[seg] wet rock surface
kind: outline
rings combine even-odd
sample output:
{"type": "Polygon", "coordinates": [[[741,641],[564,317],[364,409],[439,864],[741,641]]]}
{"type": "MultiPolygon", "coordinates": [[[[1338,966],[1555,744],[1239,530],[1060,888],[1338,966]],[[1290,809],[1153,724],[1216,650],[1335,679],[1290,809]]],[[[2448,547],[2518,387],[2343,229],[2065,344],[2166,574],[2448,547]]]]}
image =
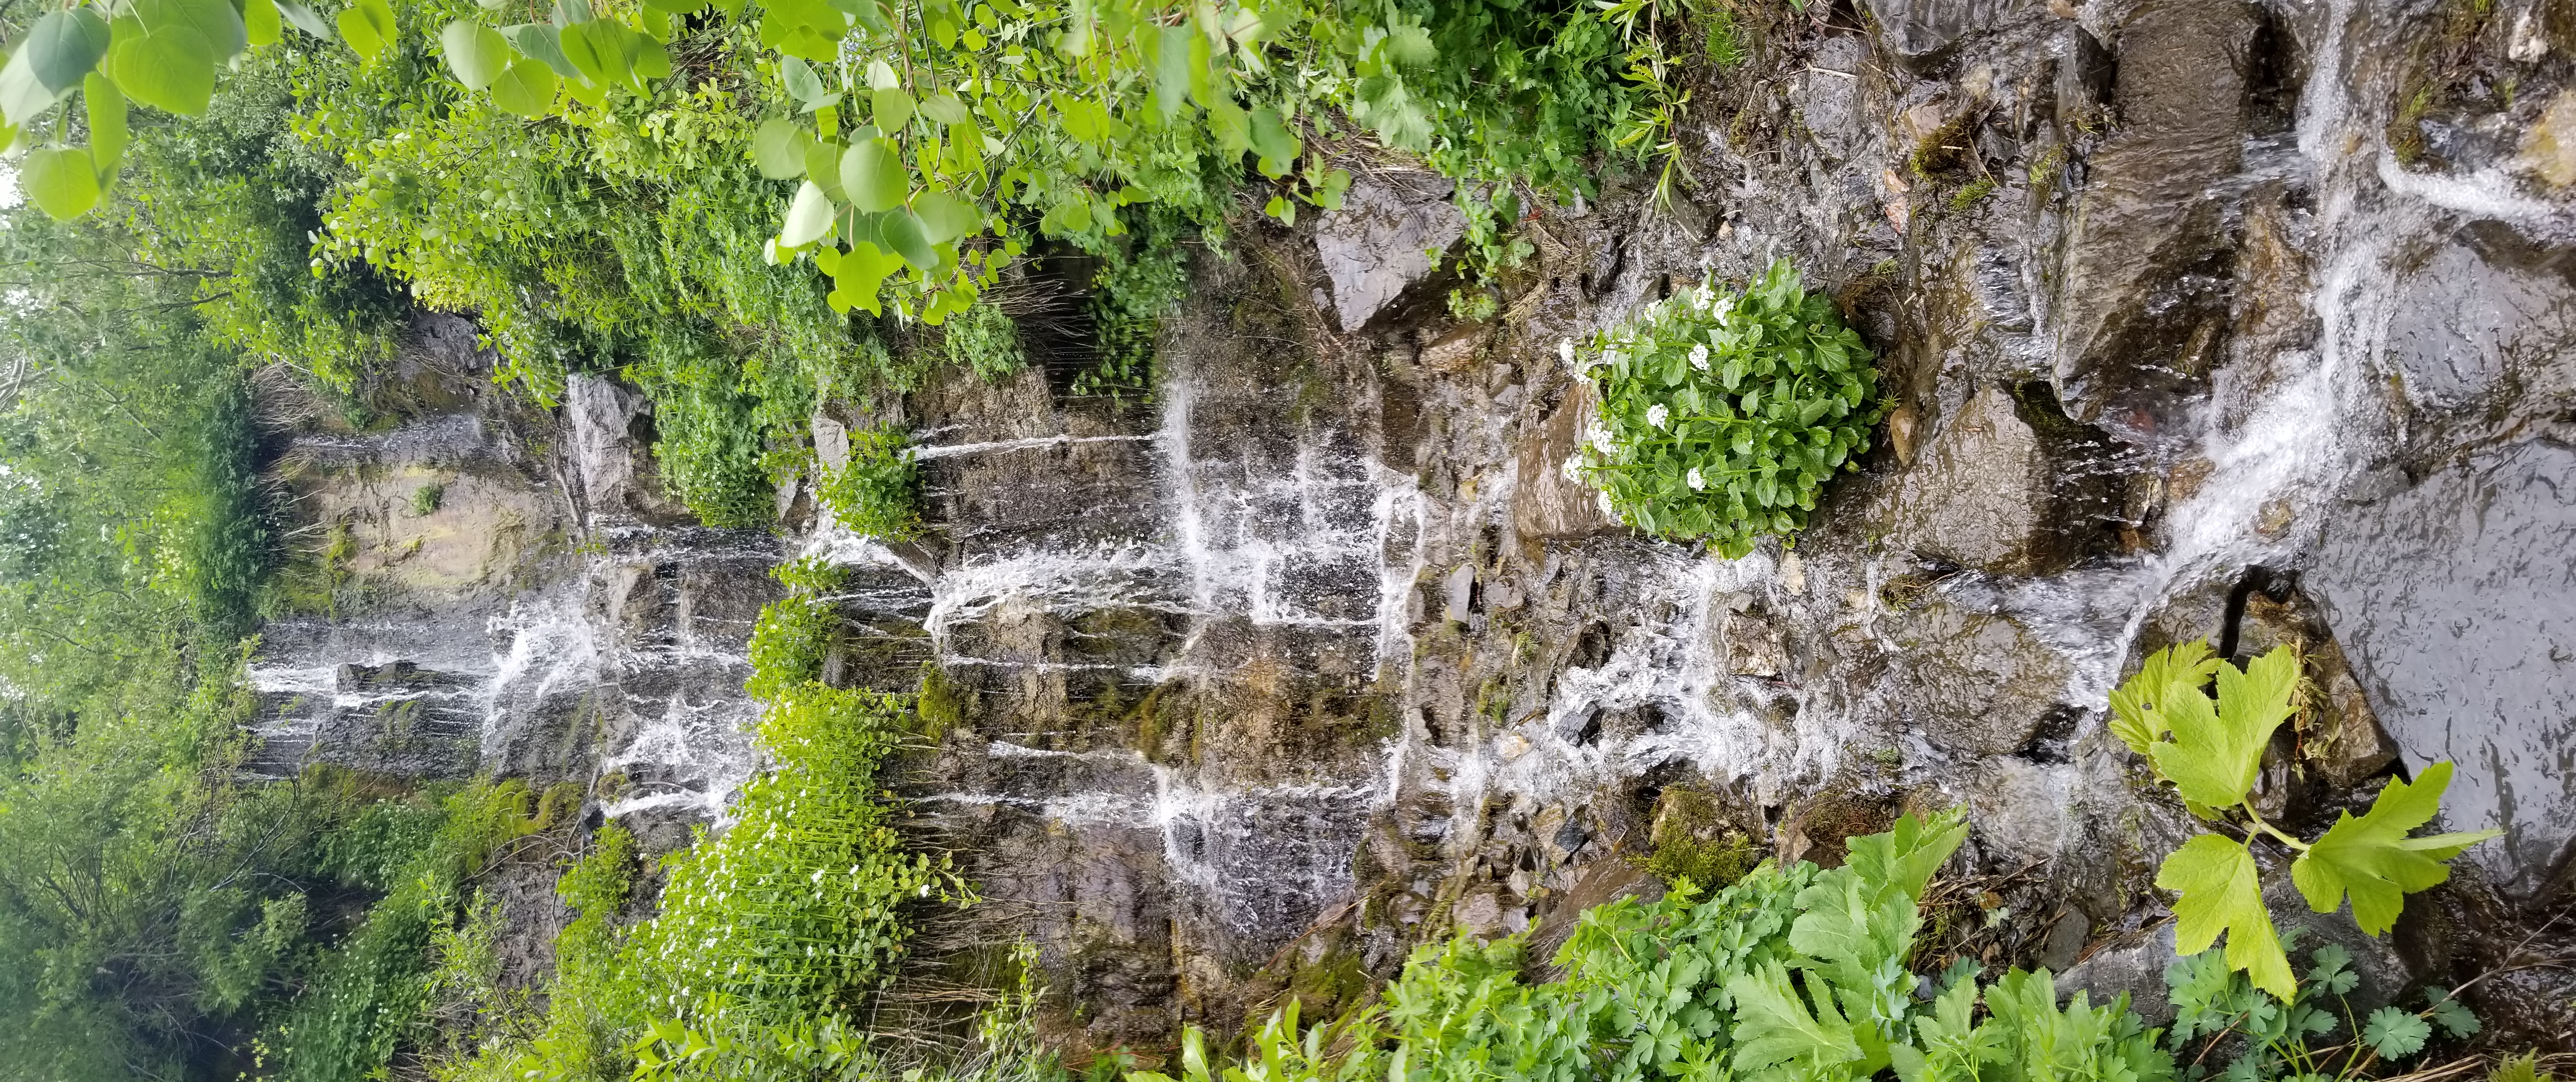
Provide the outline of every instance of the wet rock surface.
{"type": "MultiPolygon", "coordinates": [[[[1037,942],[1055,1038],[1076,1047],[1161,1046],[1184,1021],[1231,1029],[1288,993],[1327,1015],[1451,928],[1559,936],[1583,906],[1658,887],[1639,867],[1677,790],[1705,794],[1711,831],[1741,830],[1759,851],[1826,860],[1904,810],[1969,805],[1977,828],[1953,880],[2011,878],[2022,921],[1988,962],[2075,965],[2082,987],[2147,994],[2170,950],[2153,868],[2198,826],[2103,727],[2105,695],[2148,649],[2205,636],[2239,657],[2292,644],[2319,696],[2266,770],[2262,801],[2307,830],[2438,758],[2459,763],[2447,826],[2509,825],[2372,960],[2386,982],[2467,979],[2567,895],[2571,805],[2569,414],[2576,340],[2570,192],[2548,174],[2548,109],[2576,61],[2571,41],[2515,61],[2509,26],[2461,38],[2464,64],[2524,79],[2510,106],[2414,62],[2367,63],[2437,29],[2432,13],[2390,5],[1873,0],[1762,21],[1750,66],[1700,87],[1682,133],[1694,186],[1667,212],[1631,177],[1522,223],[1534,251],[1488,322],[1449,317],[1425,250],[1454,240],[1445,191],[1354,186],[1350,208],[1297,230],[1244,222],[1228,255],[1197,259],[1191,297],[1165,326],[1151,401],[1070,398],[1036,370],[991,383],[953,374],[888,402],[829,406],[816,437],[892,418],[924,436],[927,537],[890,547],[819,525],[789,540],[697,530],[650,514],[641,417],[605,382],[557,419],[569,456],[475,451],[516,471],[464,506],[523,507],[532,540],[400,565],[398,532],[371,525],[358,562],[401,618],[282,621],[273,673],[409,664],[475,690],[485,767],[589,784],[593,806],[673,843],[745,775],[742,637],[771,588],[759,570],[792,550],[848,565],[836,682],[933,691],[939,720],[902,779],[924,836],[960,853],[991,903],[941,924],[940,943],[1037,942]],[[1789,257],[1878,348],[1892,412],[1875,448],[1829,489],[1807,534],[1734,561],[1620,531],[1560,472],[1589,407],[1555,351],[1703,272],[1737,282],[1789,257]],[[2538,158],[2402,139],[2443,117],[2402,115],[2420,97],[2538,158]]],[[[389,506],[388,471],[433,469],[424,448],[495,411],[424,398],[401,428],[363,438],[378,466],[319,475],[317,507],[389,506]]],[[[2532,973],[2483,985],[2499,1017],[2576,991],[2532,973]]]]}

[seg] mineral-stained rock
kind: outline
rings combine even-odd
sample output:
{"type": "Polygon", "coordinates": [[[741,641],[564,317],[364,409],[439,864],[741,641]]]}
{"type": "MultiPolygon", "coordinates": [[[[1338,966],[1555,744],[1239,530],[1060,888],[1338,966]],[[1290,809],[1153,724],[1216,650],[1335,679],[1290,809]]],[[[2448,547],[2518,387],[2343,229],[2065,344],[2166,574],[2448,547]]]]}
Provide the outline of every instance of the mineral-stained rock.
{"type": "Polygon", "coordinates": [[[2100,442],[2042,402],[2026,406],[2005,388],[1988,385],[1939,427],[1895,492],[1890,533],[1924,558],[1993,574],[2046,574],[2065,569],[2079,558],[2098,528],[2093,519],[2109,511],[2104,452],[2100,442]]]}
{"type": "Polygon", "coordinates": [[[2029,745],[2066,692],[2071,669],[2066,659],[2010,616],[1972,612],[1946,602],[1934,602],[1905,615],[1891,635],[1903,652],[1896,702],[1900,710],[1924,730],[1934,747],[1961,757],[2005,755],[2029,745]]]}
{"type": "Polygon", "coordinates": [[[2119,29],[2115,104],[2120,126],[2087,162],[2088,178],[2067,238],[2055,372],[2072,415],[2089,421],[2113,412],[2122,428],[2152,430],[2157,416],[2207,370],[2229,307],[2222,286],[2228,250],[2222,203],[2209,197],[2212,188],[2239,170],[2245,124],[2246,74],[2242,69],[2256,25],[2252,7],[2234,0],[2146,0],[2119,29]]]}
{"type": "Polygon", "coordinates": [[[1586,421],[1591,418],[1594,400],[1589,385],[1578,383],[1532,438],[1525,439],[1516,457],[1516,482],[1512,498],[1513,521],[1517,534],[1525,542],[1548,538],[1577,536],[1600,531],[1612,524],[1599,508],[1597,490],[1565,476],[1562,465],[1575,455],[1586,421]]]}
{"type": "Polygon", "coordinates": [[[1346,191],[1342,208],[1326,213],[1316,226],[1315,244],[1331,286],[1334,308],[1344,331],[1358,331],[1407,288],[1436,269],[1438,255],[1463,235],[1465,220],[1448,200],[1451,183],[1427,174],[1394,183],[1370,175],[1358,180],[1346,191]]]}
{"type": "Polygon", "coordinates": [[[2034,7],[2028,0],[1868,0],[1866,6],[1888,47],[1911,69],[1926,70],[1937,65],[1963,36],[1984,27],[2017,8],[2034,7]]]}
{"type": "Polygon", "coordinates": [[[588,511],[595,519],[640,521],[660,525],[675,525],[688,521],[690,516],[661,493],[650,455],[650,404],[640,392],[606,378],[577,373],[567,377],[563,402],[564,423],[569,432],[570,456],[588,511]]]}

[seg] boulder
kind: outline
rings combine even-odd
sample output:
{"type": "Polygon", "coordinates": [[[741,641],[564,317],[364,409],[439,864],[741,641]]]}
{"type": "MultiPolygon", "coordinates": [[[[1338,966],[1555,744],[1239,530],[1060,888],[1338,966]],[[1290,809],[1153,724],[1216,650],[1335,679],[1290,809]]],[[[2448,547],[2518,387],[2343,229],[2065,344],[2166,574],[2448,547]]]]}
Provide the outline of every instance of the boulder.
{"type": "Polygon", "coordinates": [[[1316,226],[1315,243],[1331,288],[1331,300],[1343,331],[1358,331],[1402,293],[1437,268],[1437,256],[1464,234],[1465,220],[1449,200],[1452,183],[1436,178],[1394,180],[1372,174],[1357,178],[1345,194],[1342,208],[1324,213],[1316,226]]]}
{"type": "Polygon", "coordinates": [[[2097,520],[2110,511],[2106,472],[2100,467],[2108,451],[2098,435],[2068,421],[2044,396],[2044,385],[2026,391],[2041,400],[2026,403],[2006,388],[1990,385],[1977,392],[1933,434],[1897,487],[1889,510],[1894,521],[1887,534],[1926,559],[1992,574],[2023,575],[2050,574],[2072,566],[2098,531],[2097,520]]]}
{"type": "Polygon", "coordinates": [[[1514,528],[1525,545],[1546,539],[1581,536],[1605,530],[1615,525],[1600,507],[1598,490],[1565,475],[1562,467],[1576,452],[1586,420],[1591,416],[1594,401],[1590,385],[1578,383],[1535,433],[1524,437],[1515,460],[1516,484],[1511,498],[1514,528]]]}
{"type": "Polygon", "coordinates": [[[1973,612],[1946,602],[1935,602],[1909,613],[1890,633],[1899,649],[1895,699],[1936,748],[1962,758],[2008,755],[2025,747],[2038,735],[2067,692],[2072,671],[2067,660],[2009,615],[1973,612]]]}
{"type": "Polygon", "coordinates": [[[1939,65],[1962,37],[1989,26],[2018,7],[2032,7],[2026,0],[1867,0],[1866,7],[1886,46],[1905,66],[1919,74],[1939,65]]]}
{"type": "Polygon", "coordinates": [[[597,522],[637,521],[657,525],[676,525],[690,521],[686,511],[662,494],[651,457],[651,405],[642,393],[610,379],[579,373],[568,376],[563,401],[563,421],[569,433],[569,451],[588,519],[597,522]]]}

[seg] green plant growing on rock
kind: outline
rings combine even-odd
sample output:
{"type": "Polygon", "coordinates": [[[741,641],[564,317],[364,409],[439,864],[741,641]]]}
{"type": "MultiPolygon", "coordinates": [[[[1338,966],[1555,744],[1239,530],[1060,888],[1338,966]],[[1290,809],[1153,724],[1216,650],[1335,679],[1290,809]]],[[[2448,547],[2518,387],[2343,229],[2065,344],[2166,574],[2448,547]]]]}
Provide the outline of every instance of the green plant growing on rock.
{"type": "Polygon", "coordinates": [[[909,538],[918,528],[919,468],[906,432],[891,423],[850,433],[849,459],[842,467],[826,475],[816,487],[816,497],[841,525],[855,534],[887,540],[909,538]]]}
{"type": "Polygon", "coordinates": [[[2158,650],[2110,697],[2112,733],[2148,762],[2159,779],[2173,786],[2192,815],[2231,831],[2196,835],[2163,862],[2156,885],[2176,892],[2177,950],[2197,954],[2225,933],[2227,964],[2285,1003],[2294,1001],[2299,989],[2265,903],[2252,845],[2263,837],[2293,852],[2292,880],[2315,912],[2332,913],[2349,897],[2357,926],[2373,936],[2390,930],[2403,908],[2404,895],[2429,889],[2448,879],[2447,859],[2501,832],[2490,830],[2409,837],[2436,815],[2454,767],[2446,760],[2423,769],[2412,783],[2391,779],[2360,818],[2345,811],[2319,839],[2305,841],[2266,821],[2250,799],[2262,758],[2275,730],[2296,713],[2301,664],[2294,649],[2279,647],[2241,668],[2214,657],[2204,640],[2158,650]],[[2202,691],[2215,677],[2215,695],[2202,691]]]}
{"type": "MultiPolygon", "coordinates": [[[[2174,960],[2165,968],[2166,995],[2177,1011],[2168,1043],[2180,1054],[2191,1053],[2197,1062],[2226,1063],[2222,1076],[2231,1082],[2259,1082],[2286,1077],[2308,1082],[2336,1082],[2365,1076],[2376,1065],[2409,1059],[2421,1053],[2436,1026],[2455,1038],[2471,1036],[2481,1028],[2476,1017],[2444,991],[2428,992],[2426,1009],[2414,1012],[2384,1004],[2360,1019],[2346,998],[2361,982],[2345,949],[2330,943],[2309,952],[2311,964],[2293,996],[2280,1000],[2229,964],[2222,950],[2214,948],[2174,960]],[[2341,1029],[2346,1039],[2332,1042],[2341,1029]]],[[[2295,950],[2296,928],[2281,937],[2284,950],[2295,950]]]]}
{"type": "Polygon", "coordinates": [[[1562,466],[1566,476],[1598,487],[1604,512],[1648,533],[1675,540],[1703,539],[1728,558],[1741,558],[1763,534],[1790,534],[1803,527],[1825,481],[1838,469],[1855,469],[1879,414],[1872,351],[1845,325],[1828,297],[1808,291],[1784,259],[1744,292],[1722,297],[1710,282],[1657,302],[1631,320],[1601,331],[1582,346],[1563,341],[1561,355],[1597,390],[1597,408],[1579,451],[1562,466]]]}
{"type": "MultiPolygon", "coordinates": [[[[1754,1082],[1858,1082],[1892,1068],[1903,1082],[2051,1079],[2060,1082],[2167,1082],[2175,1064],[2122,999],[2096,1007],[2081,991],[2061,1007],[2051,973],[2014,971],[1981,985],[1972,966],[1958,966],[1931,983],[1937,996],[1917,995],[1925,980],[1906,968],[1922,920],[1918,903],[1928,882],[1967,836],[1963,819],[1954,811],[1923,820],[1907,815],[1890,832],[1853,839],[1843,868],[1763,863],[1720,892],[1677,890],[1650,904],[1631,897],[1588,910],[1555,959],[1565,977],[1543,984],[1523,984],[1525,934],[1481,944],[1468,936],[1419,948],[1378,1005],[1335,1024],[1299,1032],[1293,1002],[1256,1033],[1242,1065],[1217,1069],[1195,1029],[1186,1033],[1178,1065],[1180,1082],[1457,1082],[1504,1077],[1550,1082],[1661,1082],[1722,1077],[1754,1082]]],[[[1138,1071],[1130,1082],[1175,1082],[1169,1075],[1138,1071]]]]}

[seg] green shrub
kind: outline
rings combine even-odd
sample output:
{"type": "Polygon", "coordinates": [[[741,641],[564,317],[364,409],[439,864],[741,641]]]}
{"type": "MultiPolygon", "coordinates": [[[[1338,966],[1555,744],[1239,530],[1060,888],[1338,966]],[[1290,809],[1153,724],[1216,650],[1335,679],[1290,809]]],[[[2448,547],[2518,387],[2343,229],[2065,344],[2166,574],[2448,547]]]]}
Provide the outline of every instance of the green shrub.
{"type": "Polygon", "coordinates": [[[1569,340],[1560,351],[1597,390],[1597,409],[1578,454],[1564,464],[1565,473],[1600,488],[1604,511],[1650,534],[1681,540],[1702,538],[1730,559],[1743,557],[1762,534],[1789,534],[1803,527],[1824,483],[1839,468],[1854,469],[1879,414],[1871,352],[1842,321],[1827,297],[1806,292],[1785,259],[1745,292],[1721,298],[1710,283],[1652,304],[1639,316],[1598,333],[1580,350],[1569,340]]]}
{"type": "Polygon", "coordinates": [[[872,429],[852,430],[849,435],[849,458],[842,467],[825,475],[816,487],[816,498],[844,528],[855,534],[891,541],[911,537],[918,527],[919,467],[911,449],[908,434],[898,425],[888,423],[872,429]]]}
{"type": "Polygon", "coordinates": [[[789,589],[788,595],[765,606],[757,618],[748,646],[748,656],[753,672],[745,687],[751,697],[765,702],[776,699],[790,689],[821,677],[837,619],[829,603],[819,595],[837,586],[844,570],[819,559],[809,558],[780,565],[771,574],[789,589]]]}
{"type": "Polygon", "coordinates": [[[1026,362],[1016,321],[989,301],[980,301],[947,321],[941,332],[941,354],[948,364],[970,370],[989,382],[1017,372],[1025,366],[1026,362]]]}

